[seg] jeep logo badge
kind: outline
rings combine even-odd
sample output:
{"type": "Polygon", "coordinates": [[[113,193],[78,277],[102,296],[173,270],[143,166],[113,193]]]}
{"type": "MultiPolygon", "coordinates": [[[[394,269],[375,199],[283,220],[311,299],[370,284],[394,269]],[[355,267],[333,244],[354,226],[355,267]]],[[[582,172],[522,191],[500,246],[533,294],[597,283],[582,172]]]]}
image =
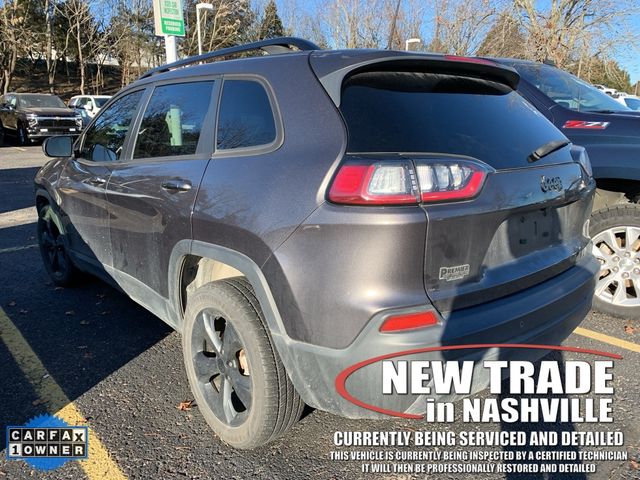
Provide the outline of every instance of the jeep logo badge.
{"type": "Polygon", "coordinates": [[[544,193],[555,190],[559,192],[563,190],[563,186],[561,178],[558,176],[554,177],[550,177],[542,176],[540,183],[541,189],[544,193]]]}

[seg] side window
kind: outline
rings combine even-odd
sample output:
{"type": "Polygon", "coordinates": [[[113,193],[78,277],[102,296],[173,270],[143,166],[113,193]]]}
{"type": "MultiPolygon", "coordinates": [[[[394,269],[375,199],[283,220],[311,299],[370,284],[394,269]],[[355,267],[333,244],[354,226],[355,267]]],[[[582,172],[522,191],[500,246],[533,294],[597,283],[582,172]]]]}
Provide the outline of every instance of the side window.
{"type": "Polygon", "coordinates": [[[114,102],[109,108],[101,112],[90,129],[86,132],[80,157],[92,161],[117,161],[120,157],[125,139],[138,104],[143,94],[143,90],[139,90],[123,97],[114,102]]]}
{"type": "Polygon", "coordinates": [[[206,81],[159,86],[154,89],[145,111],[136,140],[133,158],[148,158],[187,155],[195,154],[205,118],[208,112],[214,87],[214,81],[206,81]]]}
{"type": "Polygon", "coordinates": [[[15,95],[11,95],[7,97],[7,103],[13,107],[16,107],[17,103],[17,98],[15,95]]]}
{"type": "Polygon", "coordinates": [[[222,150],[251,147],[269,144],[276,140],[276,130],[274,116],[267,93],[262,85],[256,81],[244,80],[224,80],[223,89],[219,112],[217,132],[217,148],[222,150]]]}

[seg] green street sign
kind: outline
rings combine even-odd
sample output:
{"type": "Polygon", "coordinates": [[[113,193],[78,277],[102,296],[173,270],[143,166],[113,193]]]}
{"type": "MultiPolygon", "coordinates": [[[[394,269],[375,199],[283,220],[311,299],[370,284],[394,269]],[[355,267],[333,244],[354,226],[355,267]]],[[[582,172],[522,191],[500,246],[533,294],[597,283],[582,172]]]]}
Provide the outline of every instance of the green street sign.
{"type": "Polygon", "coordinates": [[[155,34],[161,36],[171,35],[172,36],[185,36],[185,26],[181,0],[154,0],[153,3],[154,8],[155,34]]]}

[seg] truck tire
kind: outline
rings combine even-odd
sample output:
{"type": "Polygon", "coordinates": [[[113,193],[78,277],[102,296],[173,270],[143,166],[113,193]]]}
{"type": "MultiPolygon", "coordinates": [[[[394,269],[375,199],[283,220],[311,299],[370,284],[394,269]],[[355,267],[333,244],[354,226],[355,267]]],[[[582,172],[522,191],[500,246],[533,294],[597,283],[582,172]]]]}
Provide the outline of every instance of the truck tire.
{"type": "Polygon", "coordinates": [[[300,417],[304,404],[295,390],[273,345],[259,304],[249,283],[244,278],[238,277],[209,283],[198,288],[188,299],[182,336],[184,359],[188,379],[197,404],[206,421],[223,442],[240,449],[251,449],[265,444],[290,428],[300,417]]]}
{"type": "Polygon", "coordinates": [[[26,129],[20,122],[16,131],[17,139],[19,145],[21,146],[25,146],[30,144],[30,140],[26,129]]]}
{"type": "Polygon", "coordinates": [[[596,310],[623,318],[640,318],[640,205],[632,204],[621,204],[601,209],[592,213],[590,224],[590,233],[593,243],[593,253],[602,265],[597,281],[593,305],[596,310]]]}

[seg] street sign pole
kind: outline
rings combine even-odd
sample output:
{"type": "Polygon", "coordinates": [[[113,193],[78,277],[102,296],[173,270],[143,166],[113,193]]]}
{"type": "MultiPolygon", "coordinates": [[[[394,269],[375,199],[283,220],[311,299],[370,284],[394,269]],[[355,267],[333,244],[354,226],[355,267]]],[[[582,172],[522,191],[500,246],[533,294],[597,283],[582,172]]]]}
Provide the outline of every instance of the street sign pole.
{"type": "Polygon", "coordinates": [[[158,36],[163,36],[165,40],[166,63],[171,63],[177,61],[177,51],[176,36],[185,37],[185,24],[181,0],[153,0],[154,13],[155,33],[158,36]]]}
{"type": "Polygon", "coordinates": [[[165,47],[166,63],[168,64],[177,61],[177,48],[176,37],[172,35],[167,35],[163,38],[165,38],[165,47]]]}

